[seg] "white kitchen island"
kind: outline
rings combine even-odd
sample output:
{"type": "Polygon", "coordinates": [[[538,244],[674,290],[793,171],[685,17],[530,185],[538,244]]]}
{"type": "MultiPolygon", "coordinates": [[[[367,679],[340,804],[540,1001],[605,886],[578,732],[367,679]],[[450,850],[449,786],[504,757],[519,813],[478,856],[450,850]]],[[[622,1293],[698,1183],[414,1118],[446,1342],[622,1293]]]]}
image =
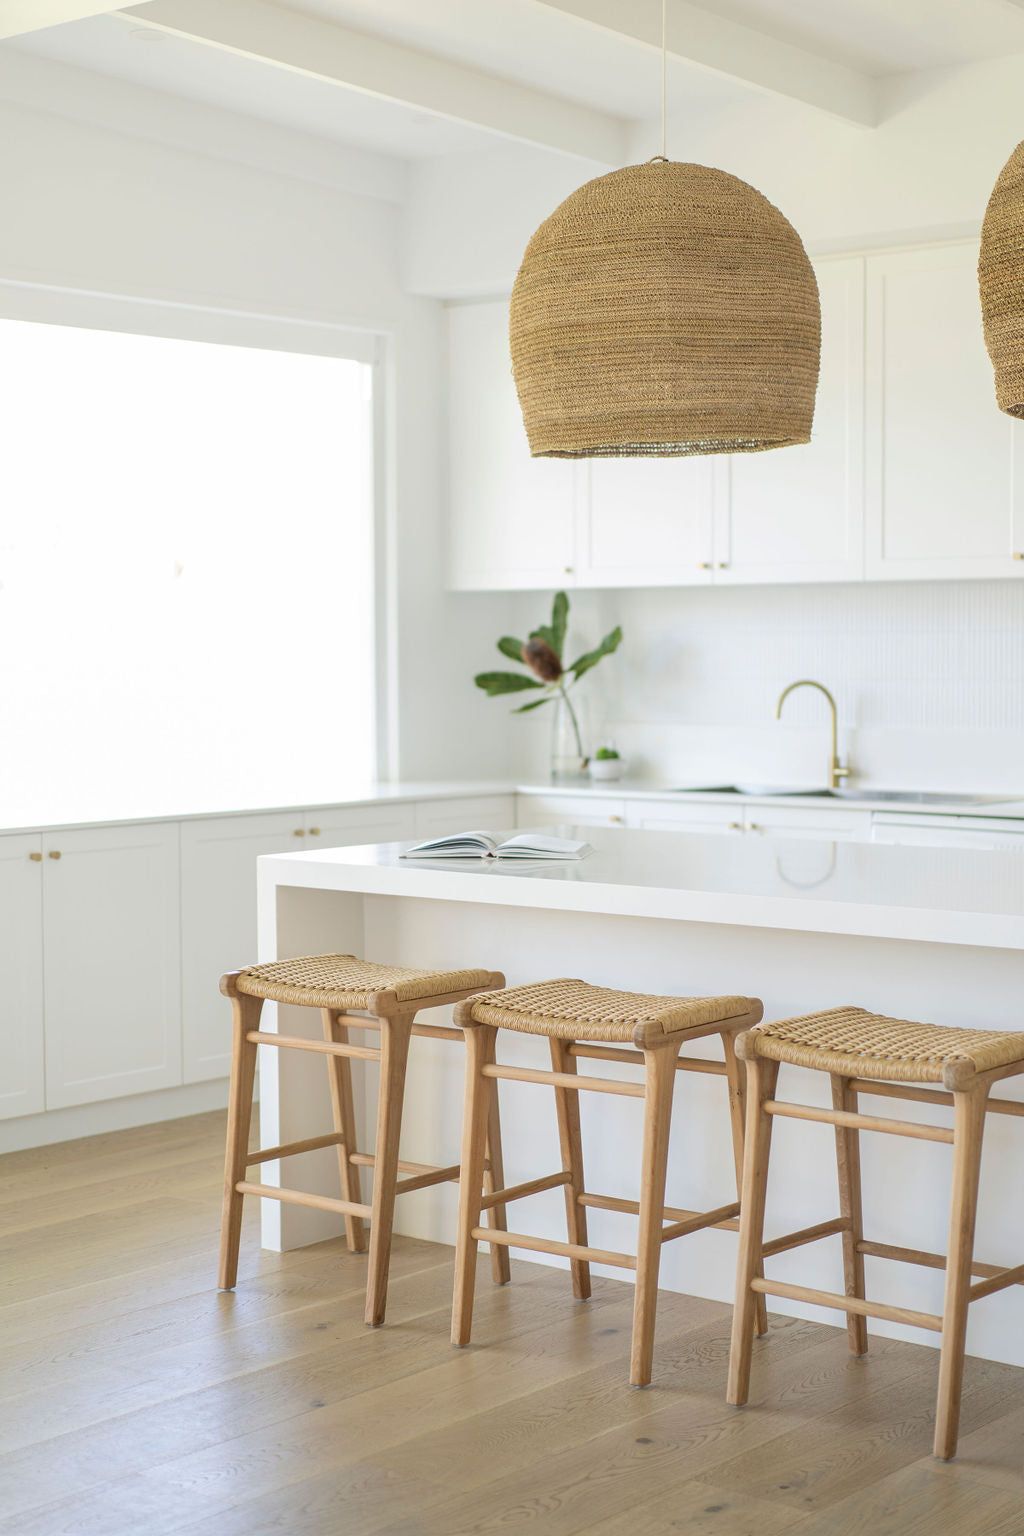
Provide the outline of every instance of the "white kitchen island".
{"type": "MultiPolygon", "coordinates": [[[[510,984],[567,975],[630,990],[686,994],[728,993],[761,996],[768,1019],[846,1004],[941,1024],[1024,1029],[1024,859],[1018,853],[715,837],[587,828],[577,831],[596,851],[580,863],[406,862],[397,843],[268,856],[259,860],[260,960],[331,951],[432,968],[481,966],[504,971],[510,984]]],[[[863,1134],[866,1237],[874,1241],[945,1251],[950,1153],[941,1144],[863,1134]]],[[[668,1186],[669,1204],[706,1210],[733,1200],[733,1170],[723,1078],[686,1072],[677,1083],[668,1186]]],[[[463,1061],[459,1046],[419,1039],[412,1043],[402,1156],[439,1165],[458,1161],[463,1061]]],[[[766,1234],[800,1228],[838,1214],[832,1131],[827,1126],[778,1122],[766,1234]]],[[[989,1117],[976,1254],[991,1263],[1016,1264],[1024,1257],[1024,1237],[1006,1217],[1017,1209],[1024,1166],[1024,1126],[1014,1117],[989,1117]]],[[[270,1147],[331,1129],[325,1072],[319,1059],[265,1049],[261,1066],[262,1143],[270,1147]]],[[[640,1141],[640,1104],[632,1099],[582,1095],[587,1189],[635,1199],[640,1141]]],[[[559,1165],[554,1106],[544,1086],[502,1084],[506,1182],[519,1183],[559,1165]]],[[[661,1283],[669,1288],[728,1301],[732,1297],[736,1237],[709,1229],[666,1248],[661,1283]]],[[[1024,1291],[1014,1286],[971,1309],[970,1351],[1024,1365],[1024,1291]]],[[[868,1293],[899,1305],[941,1311],[942,1272],[868,1259],[868,1293]]],[[[452,1243],[457,1191],[439,1185],[399,1199],[396,1231],[452,1243]]],[[[340,1231],[340,1218],[265,1200],[262,1241],[271,1248],[300,1246],[340,1231]]],[[[774,1258],[772,1274],[807,1285],[842,1290],[838,1238],[774,1258]]],[[[524,1229],[564,1238],[563,1193],[554,1189],[525,1202],[517,1222],[524,1229]]],[[[297,1159],[285,1182],[336,1195],[337,1159],[329,1149],[297,1159]]],[[[631,1249],[634,1218],[593,1209],[589,1240],[608,1249],[631,1249]]],[[[784,1067],[778,1096],[824,1104],[828,1079],[784,1067]]],[[[545,1041],[500,1033],[499,1056],[508,1063],[547,1066],[545,1041]]],[[[286,1032],[319,1035],[320,1020],[313,1010],[287,1009],[286,1032]]],[[[948,1111],[909,1103],[899,1113],[943,1123],[948,1111]]],[[[840,1324],[839,1315],[776,1300],[774,1307],[840,1324]]],[[[714,1057],[718,1041],[701,1041],[687,1051],[714,1057]]],[[[628,1065],[594,1063],[593,1072],[630,1073],[628,1065]]],[[[921,1340],[897,1326],[873,1322],[872,1329],[921,1340]]],[[[375,1102],[368,1068],[362,1106],[375,1102]]],[[[277,1164],[266,1164],[263,1179],[278,1182],[277,1164]]],[[[264,1028],[276,1028],[273,1006],[266,1005],[264,1028]]],[[[371,1146],[364,1113],[361,1146],[371,1146]]],[[[1011,1080],[1005,1096],[1024,1096],[1011,1080]]]]}

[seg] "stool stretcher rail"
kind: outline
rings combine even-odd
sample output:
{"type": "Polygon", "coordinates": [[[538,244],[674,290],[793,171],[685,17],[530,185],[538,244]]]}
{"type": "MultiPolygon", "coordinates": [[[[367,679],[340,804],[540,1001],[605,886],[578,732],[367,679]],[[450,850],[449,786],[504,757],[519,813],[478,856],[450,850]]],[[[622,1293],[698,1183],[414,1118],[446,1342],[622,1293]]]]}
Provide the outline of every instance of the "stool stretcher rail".
{"type": "Polygon", "coordinates": [[[897,1322],[937,1332],[942,1330],[942,1316],[869,1301],[856,1297],[755,1277],[751,1282],[751,1290],[757,1293],[802,1301],[856,1315],[897,1322]]]}
{"type": "Polygon", "coordinates": [[[837,1110],[767,1099],[762,1106],[765,1114],[828,1124],[839,1127],[880,1132],[909,1138],[953,1144],[954,1135],[951,1129],[887,1118],[869,1116],[850,1111],[837,1110]]]}
{"type": "Polygon", "coordinates": [[[474,1227],[471,1236],[478,1241],[541,1252],[629,1269],[635,1269],[638,1261],[633,1255],[535,1237],[530,1235],[499,1230],[488,1227],[474,1227]]]}

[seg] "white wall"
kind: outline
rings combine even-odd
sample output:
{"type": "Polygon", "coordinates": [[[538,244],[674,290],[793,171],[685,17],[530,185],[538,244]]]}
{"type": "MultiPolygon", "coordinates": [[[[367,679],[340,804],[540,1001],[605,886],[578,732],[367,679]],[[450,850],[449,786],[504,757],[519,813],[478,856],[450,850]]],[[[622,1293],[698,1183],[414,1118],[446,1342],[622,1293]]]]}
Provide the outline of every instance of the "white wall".
{"type": "MultiPolygon", "coordinates": [[[[581,649],[621,622],[624,645],[579,686],[588,696],[592,733],[610,735],[638,771],[668,782],[821,782],[827,754],[827,711],[823,700],[807,691],[788,700],[782,724],[774,722],[775,699],[788,682],[807,676],[823,681],[836,695],[845,742],[858,780],[878,786],[1019,791],[1024,785],[1024,586],[995,581],[631,591],[572,594],[570,648],[581,649]]],[[[548,745],[546,724],[516,721],[520,767],[530,775],[544,770],[548,745]]],[[[517,597],[516,634],[530,627],[546,612],[546,594],[523,595],[517,597]]]]}
{"type": "MultiPolygon", "coordinates": [[[[355,151],[350,184],[365,187],[378,170],[382,197],[349,190],[313,140],[309,178],[258,169],[232,150],[248,142],[243,121],[70,69],[20,57],[3,59],[0,80],[0,281],[76,289],[353,326],[388,333],[393,341],[391,395],[393,519],[392,561],[396,606],[393,661],[398,737],[395,771],[405,777],[443,775],[453,770],[453,743],[459,743],[459,768],[470,774],[499,773],[505,766],[505,734],[466,680],[464,658],[505,626],[490,598],[447,596],[442,584],[442,328],[439,304],[404,293],[400,277],[401,214],[395,199],[404,168],[355,151]],[[223,154],[201,153],[187,142],[198,137],[196,114],[212,145],[228,145],[223,154]],[[34,107],[21,102],[30,72],[34,107]],[[118,128],[104,126],[106,96],[118,128]]],[[[240,623],[273,623],[272,593],[255,605],[249,593],[237,595],[240,623]]],[[[284,135],[276,163],[298,164],[302,135],[284,135]]],[[[338,572],[339,645],[343,642],[345,572],[338,572]]],[[[273,129],[259,123],[252,140],[271,152],[273,129]]],[[[332,146],[339,163],[348,151],[332,146]]]]}

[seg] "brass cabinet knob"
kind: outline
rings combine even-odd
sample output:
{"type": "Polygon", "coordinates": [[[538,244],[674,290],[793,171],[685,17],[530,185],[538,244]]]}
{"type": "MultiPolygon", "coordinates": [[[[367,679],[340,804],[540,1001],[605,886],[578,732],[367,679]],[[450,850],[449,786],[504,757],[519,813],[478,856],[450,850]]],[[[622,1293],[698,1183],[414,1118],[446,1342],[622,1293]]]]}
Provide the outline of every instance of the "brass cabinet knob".
{"type": "Polygon", "coordinates": [[[564,574],[569,575],[574,574],[574,567],[570,566],[564,566],[564,574]]]}
{"type": "Polygon", "coordinates": [[[729,561],[719,561],[717,564],[717,569],[724,570],[729,568],[729,561]]]}
{"type": "Polygon", "coordinates": [[[613,814],[608,817],[610,824],[624,824],[624,817],[617,814],[613,814]]]}
{"type": "Polygon", "coordinates": [[[297,838],[301,838],[305,836],[305,830],[301,828],[297,828],[293,830],[293,836],[297,838]]]}
{"type": "Polygon", "coordinates": [[[48,857],[52,860],[59,860],[62,856],[61,850],[49,850],[48,857]]]}
{"type": "Polygon", "coordinates": [[[308,834],[311,836],[317,836],[321,835],[321,829],[315,826],[308,829],[308,834]]]}
{"type": "Polygon", "coordinates": [[[762,825],[753,822],[749,824],[749,830],[753,832],[762,833],[766,830],[762,825]]]}
{"type": "Polygon", "coordinates": [[[710,570],[714,567],[711,561],[703,561],[699,563],[698,568],[702,570],[710,570]]]}
{"type": "Polygon", "coordinates": [[[744,830],[742,822],[734,821],[730,821],[728,825],[729,830],[740,831],[744,830]]]}
{"type": "Polygon", "coordinates": [[[28,856],[31,861],[36,862],[41,862],[43,857],[42,853],[38,851],[31,851],[28,856]]]}
{"type": "Polygon", "coordinates": [[[1012,558],[1017,561],[1021,561],[1024,560],[1024,551],[1013,551],[1012,558]]]}

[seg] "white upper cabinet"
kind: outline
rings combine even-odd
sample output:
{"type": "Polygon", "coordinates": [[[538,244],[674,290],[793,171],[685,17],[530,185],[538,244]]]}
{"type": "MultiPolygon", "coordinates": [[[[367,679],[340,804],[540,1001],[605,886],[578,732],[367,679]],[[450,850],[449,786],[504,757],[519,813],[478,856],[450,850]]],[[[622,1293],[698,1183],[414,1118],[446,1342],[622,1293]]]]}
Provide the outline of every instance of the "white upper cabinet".
{"type": "Polygon", "coordinates": [[[588,460],[583,471],[577,531],[576,578],[581,587],[608,587],[707,584],[713,575],[713,460],[707,457],[653,458],[611,458],[588,460]]]}
{"type": "Polygon", "coordinates": [[[45,834],[43,841],[46,1107],[52,1109],[168,1087],[181,1083],[179,832],[176,824],[120,825],[45,834]]]}
{"type": "Polygon", "coordinates": [[[691,459],[532,460],[510,372],[506,302],[466,305],[450,311],[450,581],[463,589],[674,586],[1024,576],[1024,425],[999,412],[983,338],[976,277],[977,243],[962,242],[893,253],[824,258],[816,263],[822,310],[821,370],[811,444],[762,453],[691,459]]]}
{"type": "Polygon", "coordinates": [[[722,463],[722,489],[717,499],[714,554],[716,583],[820,582],[861,580],[863,563],[864,261],[860,258],[826,259],[816,265],[822,316],[821,370],[810,444],[758,453],[734,455],[722,463]]]}
{"type": "Polygon", "coordinates": [[[997,409],[991,366],[984,347],[976,271],[978,246],[973,242],[869,258],[868,267],[867,573],[869,578],[896,579],[1024,576],[1024,561],[1014,558],[1024,551],[1024,427],[997,409]]]}
{"type": "Polygon", "coordinates": [[[0,1040],[0,1118],[30,1114],[44,1110],[42,878],[41,836],[33,834],[0,837],[0,1040]]]}
{"type": "Polygon", "coordinates": [[[448,413],[449,581],[454,588],[479,590],[549,588],[571,585],[575,580],[574,530],[576,489],[580,470],[572,461],[531,457],[512,376],[508,337],[508,304],[505,300],[452,307],[449,311],[448,413]]]}

